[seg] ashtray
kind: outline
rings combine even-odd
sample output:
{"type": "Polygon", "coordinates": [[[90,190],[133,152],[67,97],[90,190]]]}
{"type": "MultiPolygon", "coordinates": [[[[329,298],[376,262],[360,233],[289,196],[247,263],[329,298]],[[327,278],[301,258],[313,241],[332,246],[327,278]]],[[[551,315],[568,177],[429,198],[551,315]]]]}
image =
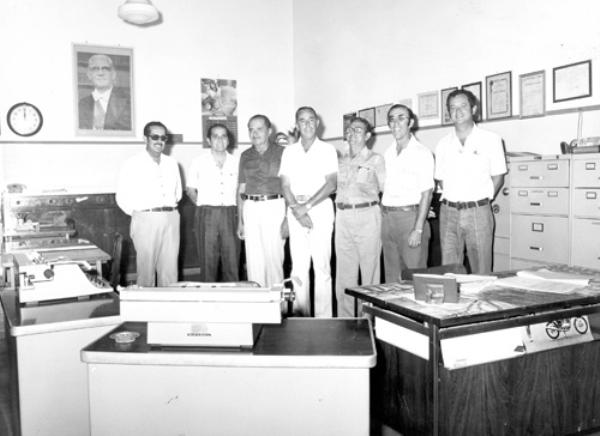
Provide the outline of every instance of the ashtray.
{"type": "Polygon", "coordinates": [[[112,339],[116,341],[114,342],[121,344],[134,342],[140,334],[138,332],[126,331],[122,331],[120,332],[114,333],[109,336],[112,339]]]}

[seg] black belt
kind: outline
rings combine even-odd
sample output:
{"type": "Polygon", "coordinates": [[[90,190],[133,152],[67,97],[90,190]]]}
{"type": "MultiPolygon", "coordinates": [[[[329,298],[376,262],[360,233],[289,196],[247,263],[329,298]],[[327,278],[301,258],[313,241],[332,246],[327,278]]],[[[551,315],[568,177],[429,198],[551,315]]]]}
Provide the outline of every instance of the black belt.
{"type": "Polygon", "coordinates": [[[414,205],[398,206],[387,206],[383,205],[382,207],[384,212],[401,211],[411,211],[418,210],[419,205],[417,204],[412,204],[414,205]]]}
{"type": "Polygon", "coordinates": [[[377,201],[372,201],[370,202],[366,202],[355,204],[340,203],[336,203],[337,210],[338,209],[342,210],[349,209],[354,209],[365,208],[377,205],[380,203],[377,201]]]}
{"type": "Polygon", "coordinates": [[[271,200],[276,199],[282,198],[284,197],[280,194],[241,194],[241,198],[244,200],[261,201],[271,200]]]}
{"type": "Polygon", "coordinates": [[[459,209],[466,209],[471,208],[488,205],[490,202],[488,198],[484,198],[486,199],[481,199],[476,201],[458,202],[454,202],[443,199],[442,203],[454,208],[459,209]]]}
{"type": "Polygon", "coordinates": [[[167,206],[164,206],[160,207],[156,207],[142,210],[139,212],[162,212],[173,211],[177,209],[174,207],[167,206]]]}

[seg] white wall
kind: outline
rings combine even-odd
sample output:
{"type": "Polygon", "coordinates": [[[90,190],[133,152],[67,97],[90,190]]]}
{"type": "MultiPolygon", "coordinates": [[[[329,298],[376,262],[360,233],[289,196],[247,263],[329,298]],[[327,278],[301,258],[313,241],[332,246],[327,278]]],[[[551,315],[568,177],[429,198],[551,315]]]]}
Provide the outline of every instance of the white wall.
{"type": "MultiPolygon", "coordinates": [[[[518,114],[519,104],[518,75],[544,69],[546,73],[546,89],[547,111],[598,104],[600,100],[600,29],[600,3],[596,0],[505,0],[501,1],[471,0],[375,0],[368,2],[360,0],[305,0],[294,2],[294,68],[296,105],[311,104],[319,111],[326,126],[325,138],[341,137],[342,114],[411,97],[415,109],[419,93],[481,81],[485,88],[485,76],[512,70],[513,90],[513,114],[518,114]],[[558,104],[552,104],[552,67],[592,59],[593,97],[558,104]]],[[[540,153],[559,153],[559,142],[577,137],[577,114],[567,114],[535,119],[502,121],[482,125],[503,135],[508,151],[530,151],[540,153]]],[[[584,113],[583,136],[600,136],[600,111],[584,113]]],[[[420,131],[419,136],[424,143],[433,148],[441,136],[448,131],[447,127],[420,131]]],[[[378,137],[376,149],[385,148],[391,140],[388,133],[378,137]]]]}
{"type": "Polygon", "coordinates": [[[238,80],[238,122],[241,141],[247,141],[246,120],[253,114],[259,112],[269,115],[274,123],[287,129],[293,106],[292,0],[153,0],[163,15],[163,24],[144,28],[126,24],[117,17],[117,8],[124,0],[1,0],[0,5],[0,35],[3,63],[0,69],[0,135],[3,184],[21,182],[34,189],[68,188],[73,189],[113,190],[119,167],[124,159],[142,148],[142,127],[148,120],[162,120],[172,132],[183,134],[185,143],[174,146],[172,153],[185,169],[202,141],[200,93],[200,79],[204,77],[238,80]],[[75,136],[73,97],[73,43],[133,48],[135,124],[136,138],[101,138],[79,137],[75,136]],[[33,102],[43,112],[44,126],[37,135],[25,141],[12,133],[5,123],[5,114],[12,104],[21,101],[33,102]]]}

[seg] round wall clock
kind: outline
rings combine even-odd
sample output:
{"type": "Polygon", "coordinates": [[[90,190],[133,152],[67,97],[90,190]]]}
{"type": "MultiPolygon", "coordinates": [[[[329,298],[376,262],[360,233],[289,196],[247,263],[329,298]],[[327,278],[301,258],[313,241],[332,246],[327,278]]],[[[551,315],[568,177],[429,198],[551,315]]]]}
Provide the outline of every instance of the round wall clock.
{"type": "Polygon", "coordinates": [[[10,108],[7,114],[7,122],[10,129],[16,134],[22,136],[31,136],[37,133],[41,129],[43,122],[43,118],[39,109],[31,103],[22,102],[14,105],[10,108]]]}

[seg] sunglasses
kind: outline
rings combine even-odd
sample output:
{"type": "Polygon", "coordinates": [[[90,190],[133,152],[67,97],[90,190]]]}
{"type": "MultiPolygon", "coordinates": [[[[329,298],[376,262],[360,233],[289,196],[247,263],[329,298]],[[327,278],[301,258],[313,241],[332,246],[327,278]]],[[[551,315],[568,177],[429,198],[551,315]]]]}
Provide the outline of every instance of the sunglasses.
{"type": "Polygon", "coordinates": [[[153,134],[148,136],[151,140],[156,141],[160,140],[161,141],[166,141],[168,137],[166,136],[168,135],[161,135],[153,134]]]}

